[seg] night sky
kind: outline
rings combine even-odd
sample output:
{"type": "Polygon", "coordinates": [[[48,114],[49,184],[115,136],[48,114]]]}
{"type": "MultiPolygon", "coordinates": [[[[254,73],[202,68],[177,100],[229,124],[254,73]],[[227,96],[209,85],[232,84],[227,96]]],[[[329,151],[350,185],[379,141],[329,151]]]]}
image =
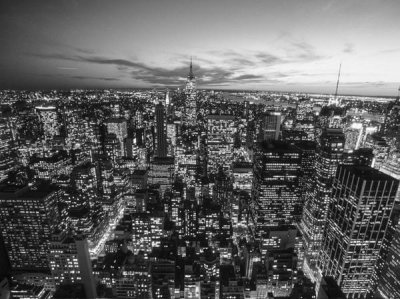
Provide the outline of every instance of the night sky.
{"type": "Polygon", "coordinates": [[[227,0],[157,0],[130,1],[52,0],[47,1],[35,0],[0,0],[0,88],[36,89],[61,88],[114,88],[182,86],[188,71],[190,56],[193,56],[194,71],[200,88],[214,88],[274,90],[334,93],[339,65],[342,62],[342,75],[339,93],[346,94],[379,95],[396,96],[400,80],[400,0],[394,0],[270,0],[249,1],[227,0]]]}

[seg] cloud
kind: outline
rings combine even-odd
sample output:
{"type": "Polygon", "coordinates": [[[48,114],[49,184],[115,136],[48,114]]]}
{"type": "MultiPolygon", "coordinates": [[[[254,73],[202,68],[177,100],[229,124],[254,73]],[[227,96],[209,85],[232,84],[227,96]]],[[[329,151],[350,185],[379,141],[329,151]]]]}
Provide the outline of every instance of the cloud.
{"type": "Polygon", "coordinates": [[[250,74],[243,74],[245,75],[241,75],[234,78],[234,80],[246,80],[261,79],[265,77],[262,76],[250,74]]]}
{"type": "Polygon", "coordinates": [[[354,45],[350,43],[346,43],[343,50],[344,53],[353,53],[354,51],[354,45]]]}
{"type": "Polygon", "coordinates": [[[278,64],[276,63],[281,63],[285,62],[284,59],[281,58],[271,54],[267,53],[259,53],[255,55],[260,61],[267,65],[278,64]]]}
{"type": "Polygon", "coordinates": [[[83,76],[70,76],[69,78],[77,79],[82,80],[94,80],[111,81],[119,81],[119,79],[117,78],[107,77],[103,78],[105,77],[99,77],[83,76]]]}
{"type": "MultiPolygon", "coordinates": [[[[256,84],[267,83],[276,83],[289,76],[266,67],[276,66],[293,62],[301,62],[319,59],[321,56],[317,54],[312,46],[303,42],[298,43],[293,43],[293,47],[297,49],[291,57],[284,58],[265,51],[248,51],[243,53],[239,53],[233,50],[208,51],[201,57],[194,59],[194,73],[198,80],[198,84],[202,86],[224,84],[234,84],[238,85],[252,83],[256,84]],[[200,67],[196,62],[201,62],[200,67]]],[[[162,86],[178,86],[184,84],[187,75],[189,71],[189,61],[186,55],[175,54],[174,59],[169,67],[157,66],[134,59],[128,59],[116,57],[110,57],[90,54],[91,51],[76,49],[75,53],[69,56],[64,54],[57,53],[39,54],[31,54],[37,57],[44,59],[52,59],[100,65],[108,65],[113,66],[124,75],[144,84],[148,84],[162,86]]],[[[83,76],[74,76],[77,79],[88,80],[86,79],[113,81],[113,78],[102,78],[83,76]]]]}
{"type": "Polygon", "coordinates": [[[393,53],[400,52],[400,48],[394,48],[390,49],[386,49],[379,52],[380,54],[385,53],[393,53]]]}
{"type": "Polygon", "coordinates": [[[77,70],[80,68],[72,67],[56,67],[57,69],[62,70],[77,70]]]}
{"type": "Polygon", "coordinates": [[[294,52],[290,54],[289,60],[291,60],[294,62],[298,61],[303,62],[309,62],[317,60],[320,60],[326,57],[316,52],[315,48],[310,44],[306,42],[302,41],[300,42],[293,42],[291,43],[291,47],[294,52]]]}

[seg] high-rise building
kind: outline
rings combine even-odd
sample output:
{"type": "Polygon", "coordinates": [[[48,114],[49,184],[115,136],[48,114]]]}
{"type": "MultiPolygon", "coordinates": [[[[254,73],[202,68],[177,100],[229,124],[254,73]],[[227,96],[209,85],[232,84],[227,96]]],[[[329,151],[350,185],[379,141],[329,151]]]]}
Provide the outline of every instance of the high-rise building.
{"type": "Polygon", "coordinates": [[[39,190],[30,189],[26,187],[2,186],[0,190],[0,228],[3,235],[5,246],[8,252],[13,271],[25,271],[34,270],[39,271],[49,271],[49,262],[48,257],[50,240],[52,231],[56,228],[59,219],[57,205],[59,191],[39,190]]]}
{"type": "Polygon", "coordinates": [[[58,231],[52,235],[52,239],[49,248],[49,258],[51,271],[56,285],[65,284],[83,283],[84,288],[88,298],[96,298],[96,286],[93,274],[88,247],[87,239],[81,236],[72,237],[67,235],[64,231],[58,231]]]}
{"type": "Polygon", "coordinates": [[[236,162],[232,164],[233,182],[233,188],[239,190],[245,191],[249,193],[250,195],[251,191],[253,178],[253,170],[252,163],[248,162],[236,162]]]}
{"type": "MultiPolygon", "coordinates": [[[[389,299],[400,298],[400,218],[400,189],[398,189],[395,204],[390,221],[390,225],[385,236],[386,241],[384,244],[380,255],[382,259],[378,265],[377,277],[378,283],[378,291],[383,297],[389,299]]],[[[379,170],[398,180],[400,179],[400,153],[397,151],[391,153],[383,163],[379,170]]]]}
{"type": "Polygon", "coordinates": [[[110,118],[112,119],[108,119],[105,123],[107,128],[107,133],[110,134],[115,134],[116,139],[118,140],[120,151],[119,156],[123,156],[125,155],[124,146],[124,142],[128,135],[127,130],[127,123],[125,119],[123,118],[110,118]]]}
{"type": "Polygon", "coordinates": [[[155,137],[155,156],[160,157],[167,157],[168,149],[167,140],[167,136],[165,111],[164,106],[160,103],[156,105],[155,110],[155,119],[156,123],[155,128],[156,132],[155,137]]]}
{"type": "Polygon", "coordinates": [[[300,228],[304,238],[305,254],[305,259],[304,272],[313,280],[315,280],[316,272],[316,264],[321,245],[326,219],[332,184],[339,163],[342,159],[345,138],[341,129],[326,129],[322,134],[317,149],[315,163],[315,176],[310,189],[305,192],[305,201],[300,228]]]}
{"type": "Polygon", "coordinates": [[[397,190],[399,186],[399,181],[368,166],[342,166],[338,167],[336,176],[333,182],[333,188],[327,216],[327,224],[322,243],[318,264],[319,269],[322,276],[332,276],[336,281],[348,298],[367,298],[373,287],[373,276],[384,240],[395,201],[397,190]]]}
{"type": "Polygon", "coordinates": [[[193,72],[192,59],[190,63],[190,68],[186,83],[185,90],[184,90],[186,97],[185,117],[187,123],[195,124],[196,122],[197,117],[196,112],[197,108],[196,99],[196,80],[194,75],[193,72]]]}
{"type": "Polygon", "coordinates": [[[395,227],[395,229],[384,265],[383,270],[380,274],[378,289],[379,293],[385,298],[389,299],[393,299],[400,298],[400,222],[395,227]]]}
{"type": "Polygon", "coordinates": [[[237,128],[235,122],[235,117],[231,115],[209,115],[207,118],[207,172],[210,174],[216,174],[220,168],[226,171],[230,171],[233,160],[233,156],[234,136],[237,131],[237,128]]]}
{"type": "Polygon", "coordinates": [[[148,175],[148,183],[150,184],[159,185],[159,188],[162,195],[165,191],[169,186],[170,187],[173,181],[174,175],[173,177],[174,171],[174,157],[155,157],[153,161],[150,164],[150,169],[148,175]]]}
{"type": "Polygon", "coordinates": [[[9,128],[6,120],[2,118],[0,118],[0,181],[1,181],[6,178],[9,171],[14,167],[14,163],[13,159],[11,155],[11,146],[12,136],[10,128],[9,128]]]}
{"type": "Polygon", "coordinates": [[[54,106],[37,106],[39,107],[35,107],[36,111],[43,126],[44,135],[45,139],[50,139],[59,134],[59,130],[60,126],[58,119],[57,108],[54,106]]]}
{"type": "Polygon", "coordinates": [[[277,140],[279,139],[281,123],[281,119],[282,117],[280,112],[276,112],[272,111],[273,112],[269,112],[265,115],[261,125],[260,133],[262,137],[262,140],[266,141],[273,140],[277,140]]]}
{"type": "Polygon", "coordinates": [[[301,163],[301,159],[300,152],[295,148],[289,144],[277,141],[272,142],[263,142],[259,144],[259,151],[256,155],[254,164],[253,195],[253,207],[252,216],[257,230],[261,232],[266,227],[288,224],[294,224],[300,218],[301,212],[299,178],[301,163]]]}

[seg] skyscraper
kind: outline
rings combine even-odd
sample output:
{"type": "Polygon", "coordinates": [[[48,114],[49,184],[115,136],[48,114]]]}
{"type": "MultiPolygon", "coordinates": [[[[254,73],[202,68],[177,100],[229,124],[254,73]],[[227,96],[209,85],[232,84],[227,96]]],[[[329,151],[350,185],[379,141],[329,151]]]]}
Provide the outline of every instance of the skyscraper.
{"type": "Polygon", "coordinates": [[[296,219],[300,218],[301,213],[299,179],[301,160],[300,152],[292,146],[286,143],[276,141],[274,142],[262,142],[259,146],[259,151],[255,158],[253,188],[253,195],[252,193],[254,207],[253,212],[253,219],[256,225],[257,231],[264,230],[263,227],[268,227],[295,223],[296,219]]]}
{"type": "Polygon", "coordinates": [[[210,174],[216,174],[221,167],[228,172],[231,168],[231,164],[233,160],[233,156],[234,134],[237,132],[236,121],[235,117],[231,115],[207,115],[207,172],[210,174]]]}
{"type": "Polygon", "coordinates": [[[49,244],[52,232],[56,227],[58,218],[57,203],[58,191],[38,190],[29,189],[29,187],[23,187],[3,186],[0,191],[0,228],[3,234],[5,246],[8,252],[11,264],[13,270],[18,271],[34,270],[37,271],[49,271],[49,266],[48,256],[49,250],[49,244]]]}
{"type": "Polygon", "coordinates": [[[345,139],[344,135],[341,129],[327,129],[322,133],[317,150],[315,164],[315,175],[313,185],[305,194],[305,203],[300,228],[304,238],[305,252],[305,261],[304,270],[311,279],[315,279],[316,269],[316,263],[322,241],[323,233],[325,227],[327,211],[333,178],[335,177],[337,167],[342,158],[345,139]]]}
{"type": "Polygon", "coordinates": [[[400,223],[398,223],[395,228],[394,234],[384,266],[384,268],[380,276],[380,282],[379,280],[378,290],[381,295],[388,299],[393,299],[400,298],[400,223]]]}
{"type": "Polygon", "coordinates": [[[271,112],[267,112],[267,114],[265,115],[261,125],[261,129],[260,131],[262,138],[262,140],[266,141],[271,140],[277,140],[279,139],[281,123],[281,113],[272,111],[271,112]]]}
{"type": "Polygon", "coordinates": [[[39,107],[35,107],[37,113],[42,124],[43,124],[44,138],[46,139],[50,139],[59,134],[59,125],[57,112],[57,108],[54,106],[37,106],[39,107]]]}
{"type": "Polygon", "coordinates": [[[2,118],[0,118],[0,181],[1,181],[6,178],[7,178],[7,174],[14,166],[14,160],[12,159],[11,152],[11,146],[12,136],[10,128],[9,128],[6,120],[2,118]]]}
{"type": "Polygon", "coordinates": [[[168,148],[167,147],[166,120],[164,106],[160,103],[156,105],[155,111],[156,127],[155,125],[156,133],[156,137],[155,139],[156,143],[155,152],[155,156],[160,157],[167,157],[168,148]]]}
{"type": "Polygon", "coordinates": [[[333,188],[327,216],[327,226],[323,237],[322,248],[319,258],[318,265],[322,276],[332,276],[336,281],[348,298],[366,298],[368,293],[372,291],[372,279],[394,204],[399,181],[368,166],[344,166],[340,165],[333,183],[333,188]]]}
{"type": "Polygon", "coordinates": [[[196,103],[196,79],[193,73],[192,59],[191,58],[190,64],[190,68],[186,83],[185,90],[184,90],[186,97],[186,111],[185,116],[187,124],[188,123],[194,124],[196,121],[196,108],[197,110],[196,103]]]}
{"type": "Polygon", "coordinates": [[[108,134],[115,134],[116,138],[117,139],[119,143],[120,151],[119,156],[124,156],[125,154],[124,147],[124,143],[125,137],[126,139],[128,135],[127,132],[127,123],[125,119],[123,118],[111,118],[106,121],[107,131],[108,134]]]}
{"type": "MultiPolygon", "coordinates": [[[[400,191],[398,189],[395,203],[395,207],[392,213],[390,221],[390,225],[386,233],[384,246],[381,252],[381,257],[382,259],[378,265],[377,278],[379,279],[378,292],[385,298],[391,299],[400,298],[400,191]]],[[[397,151],[390,154],[380,168],[381,171],[398,180],[400,179],[400,153],[397,151]]]]}

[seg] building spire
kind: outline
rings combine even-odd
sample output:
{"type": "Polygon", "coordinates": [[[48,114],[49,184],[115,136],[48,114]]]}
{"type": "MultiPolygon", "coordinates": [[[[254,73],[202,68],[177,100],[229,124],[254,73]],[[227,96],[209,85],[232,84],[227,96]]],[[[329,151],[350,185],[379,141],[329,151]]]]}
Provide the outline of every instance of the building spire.
{"type": "Polygon", "coordinates": [[[335,101],[337,98],[338,90],[340,77],[341,69],[341,63],[340,63],[338,75],[336,87],[335,94],[335,101]]]}
{"type": "Polygon", "coordinates": [[[189,73],[188,78],[191,80],[195,78],[193,72],[192,61],[192,57],[191,55],[190,62],[190,69],[189,73]]]}

